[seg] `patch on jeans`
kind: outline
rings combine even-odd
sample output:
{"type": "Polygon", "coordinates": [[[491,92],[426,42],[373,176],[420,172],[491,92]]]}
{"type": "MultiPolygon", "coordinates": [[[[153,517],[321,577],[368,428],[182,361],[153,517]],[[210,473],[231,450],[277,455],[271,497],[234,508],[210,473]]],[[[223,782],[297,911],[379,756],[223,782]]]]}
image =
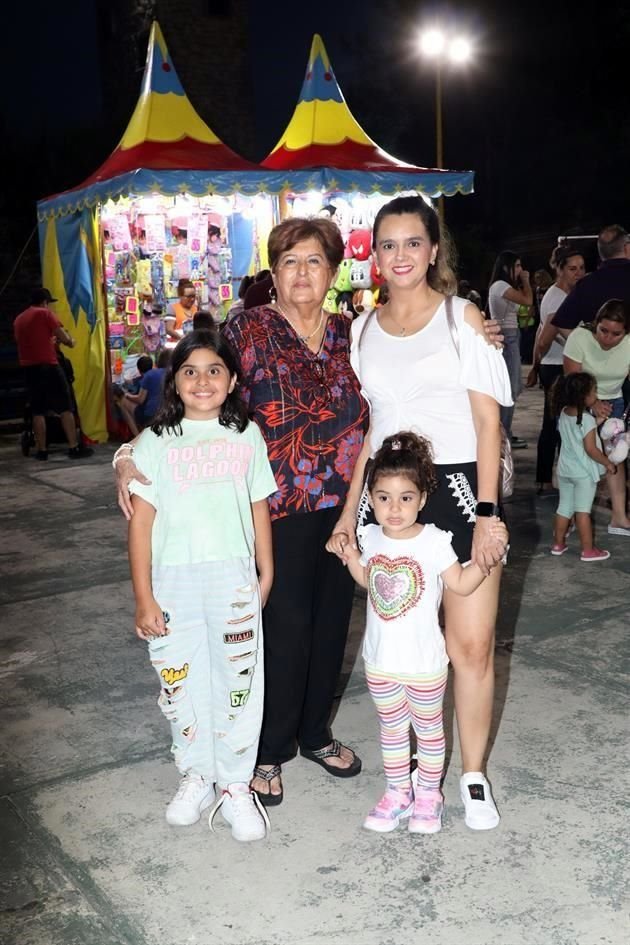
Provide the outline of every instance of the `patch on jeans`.
{"type": "Polygon", "coordinates": [[[230,703],[231,707],[236,708],[243,707],[246,703],[249,696],[250,690],[246,689],[247,690],[236,690],[230,692],[230,703]]]}
{"type": "Polygon", "coordinates": [[[160,671],[160,676],[169,687],[187,678],[189,669],[189,664],[185,663],[181,668],[175,668],[171,667],[160,671]]]}
{"type": "Polygon", "coordinates": [[[254,637],[254,629],[248,629],[248,630],[237,632],[225,633],[223,636],[224,643],[229,644],[237,644],[243,642],[251,641],[254,637]]]}
{"type": "Polygon", "coordinates": [[[469,793],[472,800],[481,801],[485,801],[485,797],[484,788],[482,784],[469,784],[468,789],[469,793]]]}

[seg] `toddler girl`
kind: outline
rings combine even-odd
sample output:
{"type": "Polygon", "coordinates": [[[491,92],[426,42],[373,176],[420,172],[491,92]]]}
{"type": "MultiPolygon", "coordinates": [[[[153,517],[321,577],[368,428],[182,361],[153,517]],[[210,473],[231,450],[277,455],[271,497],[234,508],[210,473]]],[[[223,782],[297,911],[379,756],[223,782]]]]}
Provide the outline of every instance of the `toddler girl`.
{"type": "Polygon", "coordinates": [[[602,561],[610,558],[610,552],[594,547],[591,511],[598,483],[605,471],[615,475],[617,468],[603,453],[596,427],[596,419],[588,412],[597,399],[596,380],[591,374],[579,371],[559,377],[552,388],[552,408],[554,415],[558,417],[558,430],[561,440],[561,445],[557,469],[559,493],[559,502],[554,525],[554,542],[550,553],[558,557],[567,551],[566,539],[571,519],[575,514],[575,521],[582,548],[580,559],[584,562],[602,561]]]}
{"type": "MultiPolygon", "coordinates": [[[[440,789],[445,749],[442,711],[448,660],[438,618],[443,580],[454,593],[467,596],[479,587],[486,576],[476,563],[463,568],[451,545],[451,534],[431,524],[421,525],[416,519],[436,481],[429,442],[411,433],[401,433],[385,439],[369,470],[367,482],[370,502],[378,525],[368,525],[362,534],[363,553],[347,545],[344,559],[356,581],[368,590],[367,630],[363,649],[367,681],[379,718],[381,745],[388,789],[364,821],[364,828],[381,832],[393,831],[402,819],[409,818],[409,830],[414,833],[436,833],[441,827],[443,800],[440,789]],[[413,783],[410,772],[410,723],[416,733],[418,766],[413,783]]],[[[506,525],[497,521],[492,533],[507,545],[506,525]]]]}
{"type": "Polygon", "coordinates": [[[134,480],[130,486],[134,511],[129,527],[129,553],[136,608],[136,635],[148,642],[150,658],[161,683],[158,704],[171,725],[172,753],[183,780],[165,813],[169,825],[192,825],[215,800],[213,783],[218,783],[219,795],[209,823],[219,806],[237,841],[263,839],[269,821],[249,786],[256,758],[262,714],[263,679],[261,613],[273,580],[270,520],[266,498],[277,490],[259,428],[250,422],[237,389],[238,359],[228,342],[214,329],[189,332],[176,346],[165,379],[163,404],[151,428],[142,432],[133,453],[138,465],[150,480],[149,486],[134,480]]]}

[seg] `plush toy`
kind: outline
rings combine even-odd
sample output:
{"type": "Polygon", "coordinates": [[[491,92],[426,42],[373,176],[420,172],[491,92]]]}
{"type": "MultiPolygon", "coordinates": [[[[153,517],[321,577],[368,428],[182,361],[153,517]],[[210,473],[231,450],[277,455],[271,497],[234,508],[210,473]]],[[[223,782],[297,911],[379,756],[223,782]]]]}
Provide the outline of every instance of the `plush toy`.
{"type": "Polygon", "coordinates": [[[374,295],[371,289],[359,289],[353,293],[352,300],[353,307],[357,315],[361,315],[374,309],[375,305],[374,295]]]}
{"type": "Polygon", "coordinates": [[[338,313],[338,296],[339,294],[333,286],[326,294],[324,301],[323,307],[325,311],[333,313],[338,313]]]}
{"type": "Polygon", "coordinates": [[[344,292],[351,291],[352,287],[350,279],[350,274],[353,262],[353,259],[344,259],[339,267],[337,278],[333,287],[339,292],[344,292]]]}
{"type": "Polygon", "coordinates": [[[385,280],[377,266],[376,260],[372,259],[371,268],[370,274],[371,274],[372,285],[381,287],[384,284],[385,280]]]}
{"type": "Polygon", "coordinates": [[[350,272],[350,279],[352,290],[365,289],[370,289],[372,285],[371,272],[371,261],[367,259],[361,261],[357,260],[353,260],[350,272]]]}
{"type": "Polygon", "coordinates": [[[370,255],[371,247],[371,231],[368,229],[356,229],[351,232],[346,245],[346,256],[362,261],[367,260],[370,255]]]}
{"type": "Polygon", "coordinates": [[[338,313],[344,315],[352,320],[357,313],[356,312],[353,305],[353,293],[350,291],[344,291],[342,292],[338,292],[336,301],[338,313]]]}
{"type": "Polygon", "coordinates": [[[626,459],[630,451],[630,431],[626,431],[625,424],[622,419],[614,418],[609,418],[602,426],[600,430],[600,435],[605,453],[612,463],[617,464],[623,463],[626,459]]]}

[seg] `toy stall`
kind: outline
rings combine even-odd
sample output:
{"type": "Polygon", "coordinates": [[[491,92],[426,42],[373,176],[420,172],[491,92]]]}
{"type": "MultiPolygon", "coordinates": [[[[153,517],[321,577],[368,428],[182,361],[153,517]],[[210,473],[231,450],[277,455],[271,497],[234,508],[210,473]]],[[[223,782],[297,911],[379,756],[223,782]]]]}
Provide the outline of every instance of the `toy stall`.
{"type": "Polygon", "coordinates": [[[473,193],[473,171],[456,171],[413,166],[394,157],[378,146],[360,126],[350,111],[339,86],[321,37],[315,34],[297,106],[283,136],[260,166],[287,173],[310,173],[307,192],[294,192],[287,195],[283,214],[301,216],[328,214],[340,228],[346,247],[346,256],[327,302],[329,309],[345,311],[351,317],[372,308],[383,301],[384,292],[371,257],[371,230],[377,211],[394,196],[410,193],[419,194],[428,202],[437,197],[473,193]]]}
{"type": "Polygon", "coordinates": [[[100,207],[99,222],[102,251],[109,358],[112,382],[121,383],[134,372],[138,356],[145,353],[154,355],[167,345],[164,316],[178,300],[182,280],[194,286],[197,302],[182,327],[184,332],[192,329],[192,315],[196,309],[209,312],[216,324],[221,324],[237,295],[242,276],[264,267],[265,236],[277,218],[277,200],[268,195],[249,197],[236,194],[230,196],[210,195],[195,197],[189,194],[172,196],[153,192],[143,196],[132,195],[108,201],[100,207]]]}
{"type": "Polygon", "coordinates": [[[140,96],[128,126],[117,148],[94,174],[77,187],[37,203],[43,282],[58,300],[54,311],[77,342],[70,353],[75,375],[75,390],[83,431],[91,441],[105,441],[114,428],[109,397],[112,381],[121,382],[134,373],[137,357],[145,352],[154,355],[164,343],[164,317],[169,306],[177,302],[180,280],[190,280],[196,289],[196,308],[207,309],[219,323],[237,295],[241,278],[266,266],[266,236],[279,217],[279,195],[289,181],[299,187],[300,176],[266,170],[246,160],[224,145],[194,110],[180,82],[158,24],[152,26],[140,96]]]}

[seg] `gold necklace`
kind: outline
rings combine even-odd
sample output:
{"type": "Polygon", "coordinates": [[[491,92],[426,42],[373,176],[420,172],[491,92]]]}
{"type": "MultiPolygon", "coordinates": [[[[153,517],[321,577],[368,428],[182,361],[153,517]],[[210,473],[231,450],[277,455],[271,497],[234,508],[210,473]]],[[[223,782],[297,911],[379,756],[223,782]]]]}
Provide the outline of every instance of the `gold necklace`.
{"type": "Polygon", "coordinates": [[[311,333],[307,335],[300,334],[294,323],[279,307],[278,310],[291,326],[295,332],[300,341],[305,344],[319,332],[322,326],[324,317],[324,312],[322,308],[319,323],[311,333]]]}

